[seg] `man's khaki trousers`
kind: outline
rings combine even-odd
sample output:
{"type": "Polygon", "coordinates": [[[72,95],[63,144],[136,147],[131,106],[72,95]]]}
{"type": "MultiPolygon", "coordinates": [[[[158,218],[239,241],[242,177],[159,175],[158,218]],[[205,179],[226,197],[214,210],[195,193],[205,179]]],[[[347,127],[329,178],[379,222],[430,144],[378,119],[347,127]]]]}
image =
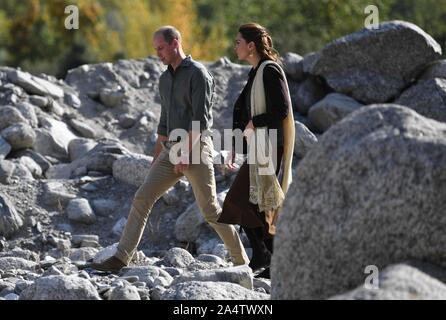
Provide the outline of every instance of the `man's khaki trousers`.
{"type": "Polygon", "coordinates": [[[248,264],[249,260],[236,230],[233,225],[225,224],[217,222],[221,209],[216,196],[216,186],[212,161],[212,153],[213,147],[212,140],[207,136],[201,143],[201,152],[208,161],[202,161],[198,164],[190,164],[188,168],[183,174],[174,172],[174,166],[169,159],[169,150],[164,148],[156,160],[152,165],[144,181],[135,194],[132,205],[126,225],[118,245],[116,257],[126,264],[129,264],[140,241],[151,210],[157,200],[185,174],[191,184],[198,206],[205,219],[214,229],[223,241],[232,258],[234,265],[248,264]]]}

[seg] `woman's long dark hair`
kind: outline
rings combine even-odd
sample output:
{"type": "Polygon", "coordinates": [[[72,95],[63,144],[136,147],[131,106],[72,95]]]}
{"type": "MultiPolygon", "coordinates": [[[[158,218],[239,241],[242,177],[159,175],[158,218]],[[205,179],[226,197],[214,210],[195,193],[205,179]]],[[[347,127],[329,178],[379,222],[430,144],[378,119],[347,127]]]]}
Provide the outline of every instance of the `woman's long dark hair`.
{"type": "Polygon", "coordinates": [[[239,32],[247,43],[254,42],[256,49],[258,53],[262,59],[269,59],[279,63],[281,63],[281,59],[278,53],[274,48],[272,39],[267,29],[264,27],[256,23],[249,23],[239,26],[239,32]]]}

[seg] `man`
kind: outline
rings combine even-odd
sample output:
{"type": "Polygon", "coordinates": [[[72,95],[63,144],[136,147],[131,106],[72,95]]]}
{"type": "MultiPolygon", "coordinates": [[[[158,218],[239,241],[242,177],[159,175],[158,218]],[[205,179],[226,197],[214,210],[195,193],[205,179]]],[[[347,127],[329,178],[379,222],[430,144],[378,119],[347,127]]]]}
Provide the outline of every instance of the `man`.
{"type": "Polygon", "coordinates": [[[190,181],[198,206],[206,221],[214,228],[225,244],[232,258],[234,265],[240,265],[250,263],[235,227],[217,222],[221,209],[217,200],[216,191],[216,186],[212,161],[212,155],[213,145],[210,137],[200,137],[201,133],[212,126],[212,106],[214,86],[214,80],[203,65],[193,60],[190,56],[186,56],[182,48],[180,32],[173,27],[165,26],[154,32],[153,43],[159,58],[169,68],[161,75],[159,86],[161,101],[161,116],[157,132],[158,136],[154,152],[153,162],[144,182],[137,191],[133,201],[128,220],[118,245],[115,255],[99,264],[91,264],[92,268],[99,270],[116,272],[129,264],[140,240],[152,207],[157,200],[184,175],[190,181]],[[187,147],[180,150],[193,150],[199,149],[206,161],[190,162],[190,154],[182,152],[177,164],[172,163],[169,156],[170,151],[176,143],[181,143],[187,147]],[[186,130],[186,138],[179,142],[168,139],[172,132],[179,129],[186,130]],[[198,129],[193,131],[193,122],[198,125],[198,129]]]}

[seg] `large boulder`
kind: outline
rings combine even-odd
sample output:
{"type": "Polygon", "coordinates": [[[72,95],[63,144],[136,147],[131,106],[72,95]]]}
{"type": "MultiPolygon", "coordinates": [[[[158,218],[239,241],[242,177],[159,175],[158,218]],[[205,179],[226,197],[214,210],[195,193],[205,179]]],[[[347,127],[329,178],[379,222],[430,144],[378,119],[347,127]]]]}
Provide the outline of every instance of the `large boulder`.
{"type": "Polygon", "coordinates": [[[333,300],[446,300],[446,285],[428,274],[412,266],[404,264],[393,265],[388,267],[379,274],[378,282],[376,288],[371,287],[367,288],[363,285],[351,291],[331,298],[333,300]]]}
{"type": "Polygon", "coordinates": [[[323,132],[327,130],[330,126],[339,121],[346,116],[352,112],[360,108],[363,105],[352,98],[338,93],[330,93],[325,98],[314,105],[310,108],[308,116],[311,122],[319,131],[323,132]]]}
{"type": "Polygon", "coordinates": [[[41,117],[39,120],[42,127],[37,129],[36,130],[37,137],[36,142],[34,146],[34,150],[43,155],[45,155],[60,158],[68,158],[68,146],[71,141],[77,137],[69,128],[64,122],[47,117],[41,117]]]}
{"type": "Polygon", "coordinates": [[[144,181],[145,177],[149,170],[153,159],[152,157],[140,154],[132,154],[121,157],[113,163],[113,176],[116,180],[136,186],[140,186],[144,181]]]}
{"type": "Polygon", "coordinates": [[[71,161],[81,158],[85,155],[97,145],[97,144],[94,140],[83,138],[77,138],[79,139],[75,139],[71,140],[68,146],[68,150],[69,156],[71,161]]]}
{"type": "Polygon", "coordinates": [[[247,289],[237,284],[226,282],[193,281],[189,282],[184,282],[173,285],[164,292],[161,297],[162,300],[269,300],[270,296],[266,294],[247,289]]]}
{"type": "Polygon", "coordinates": [[[87,199],[81,198],[77,199],[70,200],[66,209],[67,217],[72,221],[88,224],[92,224],[96,221],[96,217],[87,199]]]}
{"type": "Polygon", "coordinates": [[[386,102],[395,97],[410,83],[427,64],[439,58],[442,53],[441,46],[429,35],[417,26],[411,23],[400,21],[391,21],[380,24],[377,29],[366,28],[336,40],[327,45],[321,52],[320,56],[311,71],[313,74],[323,76],[335,91],[349,95],[357,100],[365,103],[386,102]]]}
{"type": "Polygon", "coordinates": [[[330,90],[326,85],[322,79],[313,76],[309,76],[298,88],[295,94],[295,103],[293,104],[293,108],[303,115],[306,115],[312,106],[325,97],[330,90]]]}
{"type": "Polygon", "coordinates": [[[302,123],[298,121],[295,121],[295,137],[294,154],[299,158],[303,158],[308,152],[318,141],[317,137],[302,123]]]}
{"type": "Polygon", "coordinates": [[[442,59],[444,60],[438,60],[433,62],[429,64],[419,77],[419,80],[424,80],[437,78],[441,78],[446,79],[446,59],[442,59]]]}
{"type": "Polygon", "coordinates": [[[22,270],[31,271],[36,271],[38,265],[36,262],[28,260],[23,258],[17,257],[0,257],[0,270],[5,271],[10,271],[18,269],[22,270]]]}
{"type": "Polygon", "coordinates": [[[414,110],[423,116],[437,120],[437,121],[446,122],[446,79],[436,78],[422,81],[406,90],[396,101],[397,104],[406,106],[414,110]]]}
{"type": "Polygon", "coordinates": [[[186,272],[174,278],[173,285],[183,282],[196,281],[203,281],[226,282],[235,283],[248,289],[253,290],[253,277],[252,270],[246,265],[242,265],[239,266],[227,268],[208,270],[202,270],[191,272],[186,272]]]}
{"type": "Polygon", "coordinates": [[[304,79],[303,64],[303,57],[295,53],[287,52],[284,56],[283,58],[284,62],[284,70],[287,76],[291,78],[292,80],[297,81],[301,81],[304,79]]]}
{"type": "Polygon", "coordinates": [[[329,129],[300,163],[277,226],[271,274],[272,278],[272,297],[278,299],[312,299],[326,298],[352,289],[365,280],[364,271],[368,265],[376,265],[380,270],[389,265],[410,259],[430,262],[446,267],[446,252],[444,248],[446,236],[441,227],[445,225],[446,195],[446,124],[425,118],[408,108],[396,105],[372,105],[354,112],[329,129]]]}
{"type": "Polygon", "coordinates": [[[35,111],[35,107],[31,104],[27,102],[23,102],[18,104],[17,103],[16,107],[27,121],[34,129],[38,126],[38,121],[37,116],[35,111]]]}
{"type": "Polygon", "coordinates": [[[177,240],[182,241],[189,242],[193,242],[197,239],[200,234],[201,229],[200,226],[205,223],[204,217],[201,213],[196,203],[192,203],[178,218],[175,223],[175,236],[177,240]]]}
{"type": "Polygon", "coordinates": [[[62,275],[51,275],[37,279],[34,284],[31,285],[20,294],[20,300],[100,300],[98,293],[90,281],[73,275],[68,276],[62,275]]]}
{"type": "Polygon", "coordinates": [[[2,131],[1,130],[1,134],[4,138],[11,146],[12,150],[19,150],[33,147],[36,140],[36,135],[34,131],[31,126],[25,123],[18,123],[7,128],[2,131]]]}
{"type": "Polygon", "coordinates": [[[12,149],[10,144],[2,137],[0,135],[0,160],[2,160],[10,153],[11,149],[12,149]]]}
{"type": "Polygon", "coordinates": [[[44,96],[50,96],[54,98],[62,98],[64,95],[62,88],[46,80],[32,75],[28,73],[17,70],[14,70],[8,73],[8,77],[10,81],[19,86],[29,93],[44,96]]]}
{"type": "Polygon", "coordinates": [[[11,106],[4,106],[0,108],[0,130],[2,130],[12,125],[19,123],[27,123],[27,121],[19,110],[11,106]]]}
{"type": "Polygon", "coordinates": [[[8,196],[0,193],[0,236],[8,237],[12,235],[23,225],[23,221],[10,200],[8,196]]]}

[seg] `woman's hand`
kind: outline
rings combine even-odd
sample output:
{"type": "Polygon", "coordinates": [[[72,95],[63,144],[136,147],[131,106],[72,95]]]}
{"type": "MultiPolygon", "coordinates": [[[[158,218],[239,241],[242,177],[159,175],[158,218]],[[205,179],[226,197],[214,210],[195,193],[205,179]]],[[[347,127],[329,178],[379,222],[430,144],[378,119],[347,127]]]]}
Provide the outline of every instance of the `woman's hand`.
{"type": "Polygon", "coordinates": [[[228,156],[227,160],[225,162],[225,168],[232,172],[234,172],[239,168],[236,165],[234,161],[235,159],[234,155],[235,155],[233,151],[231,151],[228,156]]]}
{"type": "Polygon", "coordinates": [[[250,120],[246,126],[244,131],[243,134],[246,138],[248,142],[250,141],[249,139],[253,133],[255,128],[254,127],[252,120],[250,120]]]}

